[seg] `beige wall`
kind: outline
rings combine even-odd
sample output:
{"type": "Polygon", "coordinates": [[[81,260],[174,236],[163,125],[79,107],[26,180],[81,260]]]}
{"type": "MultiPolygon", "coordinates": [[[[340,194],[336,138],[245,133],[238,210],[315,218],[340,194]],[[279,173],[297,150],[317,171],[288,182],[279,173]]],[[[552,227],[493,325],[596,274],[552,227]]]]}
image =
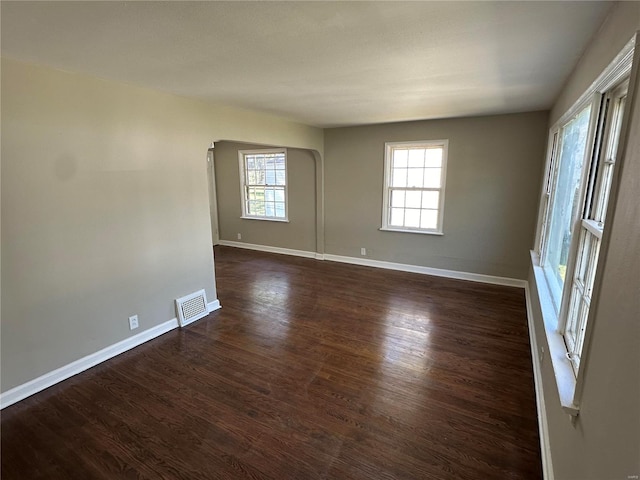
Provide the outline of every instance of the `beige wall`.
{"type": "Polygon", "coordinates": [[[2,59],[2,186],[2,261],[1,388],[3,392],[98,350],[175,317],[173,299],[204,287],[210,301],[216,298],[208,205],[206,150],[214,138],[228,138],[322,150],[323,131],[272,117],[214,105],[133,87],[2,59]],[[126,317],[135,313],[140,316],[140,328],[130,333],[126,317]]]}
{"type": "MultiPolygon", "coordinates": [[[[634,478],[640,474],[640,313],[640,203],[638,199],[640,187],[640,85],[636,78],[630,133],[624,158],[619,193],[613,218],[608,217],[611,239],[606,255],[598,304],[592,326],[592,336],[587,358],[581,362],[585,377],[579,416],[574,426],[570,421],[570,417],[561,410],[551,362],[546,356],[541,365],[552,458],[556,480],[593,480],[634,478]]],[[[625,2],[617,5],[597,35],[569,80],[554,109],[553,121],[567,110],[617,54],[640,26],[640,3],[625,2]]],[[[538,347],[548,352],[535,281],[531,274],[529,280],[532,293],[535,330],[538,347]]]]}
{"type": "Polygon", "coordinates": [[[288,223],[244,219],[240,218],[242,213],[239,168],[238,151],[262,148],[254,144],[245,144],[222,141],[215,144],[215,170],[218,205],[220,239],[314,252],[316,251],[316,189],[315,160],[313,154],[308,150],[287,148],[288,199],[288,223]],[[236,238],[239,232],[242,237],[241,241],[236,238]]]}
{"type": "Polygon", "coordinates": [[[524,279],[528,268],[528,253],[534,231],[548,115],[546,111],[521,114],[401,123],[330,129],[325,131],[325,243],[326,253],[359,257],[361,247],[366,247],[370,259],[524,279]],[[449,139],[449,146],[444,213],[444,236],[439,236],[381,231],[384,143],[393,141],[434,140],[449,139]]]}

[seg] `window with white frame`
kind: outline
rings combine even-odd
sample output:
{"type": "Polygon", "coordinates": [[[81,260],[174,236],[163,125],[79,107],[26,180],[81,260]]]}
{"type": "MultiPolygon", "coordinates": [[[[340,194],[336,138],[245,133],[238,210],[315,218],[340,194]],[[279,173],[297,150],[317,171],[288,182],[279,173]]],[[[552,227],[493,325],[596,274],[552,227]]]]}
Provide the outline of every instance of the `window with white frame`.
{"type": "Polygon", "coordinates": [[[405,142],[389,142],[385,144],[384,192],[383,197],[382,230],[436,234],[443,234],[443,216],[448,140],[437,140],[435,141],[405,142]]]}
{"type": "Polygon", "coordinates": [[[287,221],[287,184],[286,149],[265,149],[261,150],[239,150],[239,161],[242,203],[242,218],[282,221],[287,221]]]}
{"type": "Polygon", "coordinates": [[[557,328],[564,338],[568,357],[576,375],[579,370],[595,279],[611,186],[629,81],[623,81],[602,93],[596,93],[591,101],[574,109],[574,113],[551,132],[551,151],[543,195],[543,217],[539,243],[540,262],[554,305],[558,322],[557,328]]]}

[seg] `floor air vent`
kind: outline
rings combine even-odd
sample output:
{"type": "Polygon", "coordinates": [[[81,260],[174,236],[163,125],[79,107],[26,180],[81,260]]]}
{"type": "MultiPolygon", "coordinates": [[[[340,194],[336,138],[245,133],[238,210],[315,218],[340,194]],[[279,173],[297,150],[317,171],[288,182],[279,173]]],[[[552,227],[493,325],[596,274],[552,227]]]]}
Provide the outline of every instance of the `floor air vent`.
{"type": "Polygon", "coordinates": [[[207,303],[205,290],[201,290],[175,300],[178,314],[178,318],[180,326],[183,327],[207,315],[208,313],[207,303]]]}

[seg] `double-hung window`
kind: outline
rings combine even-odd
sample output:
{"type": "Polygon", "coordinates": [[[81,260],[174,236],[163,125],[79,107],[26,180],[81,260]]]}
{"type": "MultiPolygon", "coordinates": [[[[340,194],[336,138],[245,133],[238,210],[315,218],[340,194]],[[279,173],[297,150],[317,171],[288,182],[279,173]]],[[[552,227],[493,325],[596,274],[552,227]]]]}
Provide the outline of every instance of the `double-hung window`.
{"type": "Polygon", "coordinates": [[[602,93],[596,93],[590,100],[573,110],[576,112],[551,131],[551,154],[543,194],[543,218],[539,243],[540,261],[558,320],[557,328],[564,338],[568,358],[577,376],[583,349],[588,315],[594,287],[601,242],[605,224],[605,219],[616,161],[617,150],[627,92],[627,80],[602,93]]]}
{"type": "Polygon", "coordinates": [[[286,149],[266,149],[262,150],[239,150],[239,161],[242,205],[242,218],[278,221],[287,221],[287,184],[286,149]]]}
{"type": "Polygon", "coordinates": [[[443,234],[443,214],[448,140],[438,140],[436,141],[406,142],[386,143],[385,158],[382,230],[436,234],[443,234]]]}

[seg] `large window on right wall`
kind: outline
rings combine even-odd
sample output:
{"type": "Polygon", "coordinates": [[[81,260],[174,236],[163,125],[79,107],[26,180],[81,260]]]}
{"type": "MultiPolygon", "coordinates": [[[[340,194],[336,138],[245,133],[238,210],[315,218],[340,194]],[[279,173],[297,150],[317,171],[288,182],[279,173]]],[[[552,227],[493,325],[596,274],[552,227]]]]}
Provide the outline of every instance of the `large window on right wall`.
{"type": "Polygon", "coordinates": [[[624,109],[627,97],[628,80],[621,80],[602,93],[597,93],[573,109],[569,117],[561,121],[551,132],[550,154],[543,193],[543,212],[538,248],[540,256],[540,262],[557,317],[557,331],[562,334],[566,347],[567,355],[576,376],[579,370],[601,245],[616,159],[624,109]]]}

